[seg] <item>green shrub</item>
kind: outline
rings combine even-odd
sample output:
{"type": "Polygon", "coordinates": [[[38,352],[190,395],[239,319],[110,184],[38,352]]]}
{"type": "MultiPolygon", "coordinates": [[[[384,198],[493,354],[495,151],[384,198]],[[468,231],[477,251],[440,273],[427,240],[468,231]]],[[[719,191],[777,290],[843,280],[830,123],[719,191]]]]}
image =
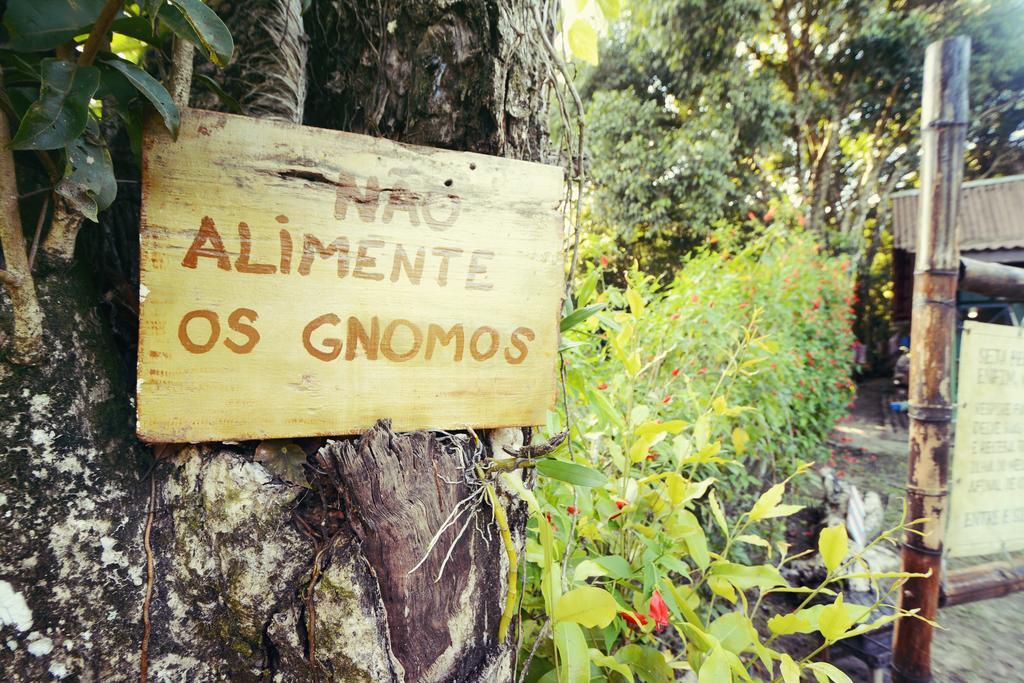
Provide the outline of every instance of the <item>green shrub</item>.
{"type": "MultiPolygon", "coordinates": [[[[582,278],[576,308],[566,314],[563,339],[567,412],[551,416],[550,434],[568,428],[568,440],[545,458],[519,462],[540,472],[535,490],[529,492],[515,473],[501,475],[502,481],[528,502],[531,512],[525,555],[525,594],[522,598],[520,667],[530,681],[673,680],[674,670],[691,669],[704,681],[750,680],[751,674],[793,683],[803,671],[822,680],[847,681],[844,674],[809,657],[796,662],[772,643],[788,634],[818,632],[826,644],[880,625],[867,607],[845,605],[838,590],[842,574],[857,565],[858,557],[848,557],[845,530],[841,526],[822,535],[822,552],[830,573],[824,584],[814,590],[788,587],[779,570],[788,558],[786,544],[770,542],[770,524],[800,509],[781,501],[789,479],[811,466],[800,461],[825,451],[821,443],[851,397],[849,283],[844,264],[818,253],[809,239],[769,232],[736,248],[726,244],[700,251],[686,262],[674,283],[663,287],[634,271],[625,290],[602,284],[603,269],[595,267],[582,278]],[[753,623],[766,595],[777,592],[808,592],[798,610],[768,620],[769,635],[758,633],[753,623]]],[[[902,527],[888,530],[879,540],[892,540],[902,527]]]]}

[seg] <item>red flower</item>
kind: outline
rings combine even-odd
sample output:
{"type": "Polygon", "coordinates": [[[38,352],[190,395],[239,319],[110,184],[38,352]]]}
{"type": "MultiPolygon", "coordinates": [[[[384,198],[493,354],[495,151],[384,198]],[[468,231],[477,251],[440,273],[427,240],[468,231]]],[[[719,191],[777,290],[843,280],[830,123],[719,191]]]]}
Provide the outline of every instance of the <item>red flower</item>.
{"type": "Polygon", "coordinates": [[[622,510],[625,505],[627,504],[626,501],[622,500],[617,500],[615,503],[617,509],[622,510]]]}
{"type": "Polygon", "coordinates": [[[751,211],[749,212],[748,213],[748,219],[751,221],[756,221],[757,219],[756,215],[751,211]]]}
{"type": "Polygon", "coordinates": [[[601,383],[597,384],[597,389],[602,391],[607,389],[609,385],[605,382],[599,382],[601,383]]]}
{"type": "Polygon", "coordinates": [[[667,395],[662,399],[662,403],[667,405],[671,403],[673,399],[672,395],[670,394],[668,395],[667,395]]]}
{"type": "Polygon", "coordinates": [[[771,221],[775,217],[776,213],[776,208],[771,206],[763,216],[763,221],[771,221]]]}
{"type": "Polygon", "coordinates": [[[656,456],[653,452],[649,451],[646,457],[646,460],[651,461],[653,461],[656,457],[656,456]]]}
{"type": "Polygon", "coordinates": [[[603,255],[600,258],[600,263],[602,267],[607,267],[609,263],[609,261],[607,257],[603,255]]]}
{"type": "Polygon", "coordinates": [[[647,619],[644,615],[627,611],[620,611],[619,614],[632,630],[639,630],[647,623],[647,619]]]}
{"type": "Polygon", "coordinates": [[[841,478],[845,477],[845,470],[841,469],[836,472],[837,476],[841,478]]]}
{"type": "Polygon", "coordinates": [[[700,298],[697,294],[693,294],[691,297],[691,302],[695,304],[699,302],[700,298]]]}
{"type": "Polygon", "coordinates": [[[703,367],[698,370],[698,375],[703,375],[707,373],[708,371],[709,370],[705,367],[703,367]]]}
{"type": "Polygon", "coordinates": [[[567,512],[571,515],[575,515],[578,511],[576,507],[570,505],[570,506],[567,507],[567,512]]]}
{"type": "Polygon", "coordinates": [[[658,631],[669,624],[669,614],[667,605],[664,600],[659,591],[655,590],[650,600],[649,607],[649,615],[656,625],[658,631]]]}
{"type": "Polygon", "coordinates": [[[671,320],[678,320],[680,316],[680,314],[678,313],[676,313],[671,316],[671,320]]]}
{"type": "Polygon", "coordinates": [[[671,371],[671,375],[674,377],[676,377],[679,375],[680,371],[680,369],[678,368],[676,368],[671,371]]]}

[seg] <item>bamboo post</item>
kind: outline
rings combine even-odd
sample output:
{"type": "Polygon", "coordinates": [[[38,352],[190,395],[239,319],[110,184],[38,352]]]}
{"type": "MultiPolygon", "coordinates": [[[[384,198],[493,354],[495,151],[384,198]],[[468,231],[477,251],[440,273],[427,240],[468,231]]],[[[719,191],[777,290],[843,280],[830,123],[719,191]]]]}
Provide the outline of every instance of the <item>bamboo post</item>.
{"type": "MultiPolygon", "coordinates": [[[[946,521],[948,463],[951,446],[952,382],[959,254],[956,228],[968,110],[967,92],[970,39],[957,37],[932,43],[926,51],[922,109],[922,148],[920,205],[915,272],[909,386],[909,451],[907,497],[909,519],[928,518],[918,533],[905,533],[902,554],[903,571],[930,574],[928,578],[910,579],[902,588],[899,605],[906,610],[919,610],[920,616],[934,620],[938,605],[944,530],[946,521]]],[[[908,618],[897,621],[894,634],[893,683],[915,683],[931,681],[931,653],[932,627],[923,620],[908,618]]]]}

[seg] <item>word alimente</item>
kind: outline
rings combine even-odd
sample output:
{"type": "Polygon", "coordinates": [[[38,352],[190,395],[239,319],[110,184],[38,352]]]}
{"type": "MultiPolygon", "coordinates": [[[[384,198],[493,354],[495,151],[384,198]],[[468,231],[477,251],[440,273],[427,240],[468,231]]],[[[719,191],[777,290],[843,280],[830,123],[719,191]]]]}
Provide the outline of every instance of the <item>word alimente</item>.
{"type": "Polygon", "coordinates": [[[143,213],[141,241],[138,431],[142,439],[161,442],[228,440],[356,433],[369,427],[379,418],[391,418],[396,429],[514,426],[541,423],[554,400],[559,307],[563,284],[561,199],[563,171],[556,167],[480,155],[401,145],[387,140],[197,110],[185,110],[177,142],[154,121],[146,127],[143,146],[143,213]]]}

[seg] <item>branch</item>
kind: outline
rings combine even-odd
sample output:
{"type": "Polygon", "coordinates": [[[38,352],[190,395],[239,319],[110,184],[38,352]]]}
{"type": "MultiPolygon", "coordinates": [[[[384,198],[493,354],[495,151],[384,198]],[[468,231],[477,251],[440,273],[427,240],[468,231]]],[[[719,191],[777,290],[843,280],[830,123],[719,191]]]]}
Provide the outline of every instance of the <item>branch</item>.
{"type": "Polygon", "coordinates": [[[194,48],[192,43],[175,37],[173,44],[172,60],[169,89],[173,101],[179,108],[188,107],[193,69],[193,56],[194,48]]]}
{"type": "MultiPolygon", "coordinates": [[[[7,115],[0,108],[0,241],[6,264],[2,279],[11,298],[14,315],[14,331],[12,361],[24,364],[32,364],[40,359],[42,351],[43,317],[38,302],[29,266],[25,240],[19,212],[16,173],[13,154],[9,146],[10,136],[7,115]]],[[[0,74],[0,91],[3,87],[2,73],[0,74]]]]}
{"type": "Polygon", "coordinates": [[[79,66],[91,65],[100,49],[107,41],[107,35],[113,23],[120,13],[124,0],[107,0],[92,28],[78,61],[79,66]]]}

